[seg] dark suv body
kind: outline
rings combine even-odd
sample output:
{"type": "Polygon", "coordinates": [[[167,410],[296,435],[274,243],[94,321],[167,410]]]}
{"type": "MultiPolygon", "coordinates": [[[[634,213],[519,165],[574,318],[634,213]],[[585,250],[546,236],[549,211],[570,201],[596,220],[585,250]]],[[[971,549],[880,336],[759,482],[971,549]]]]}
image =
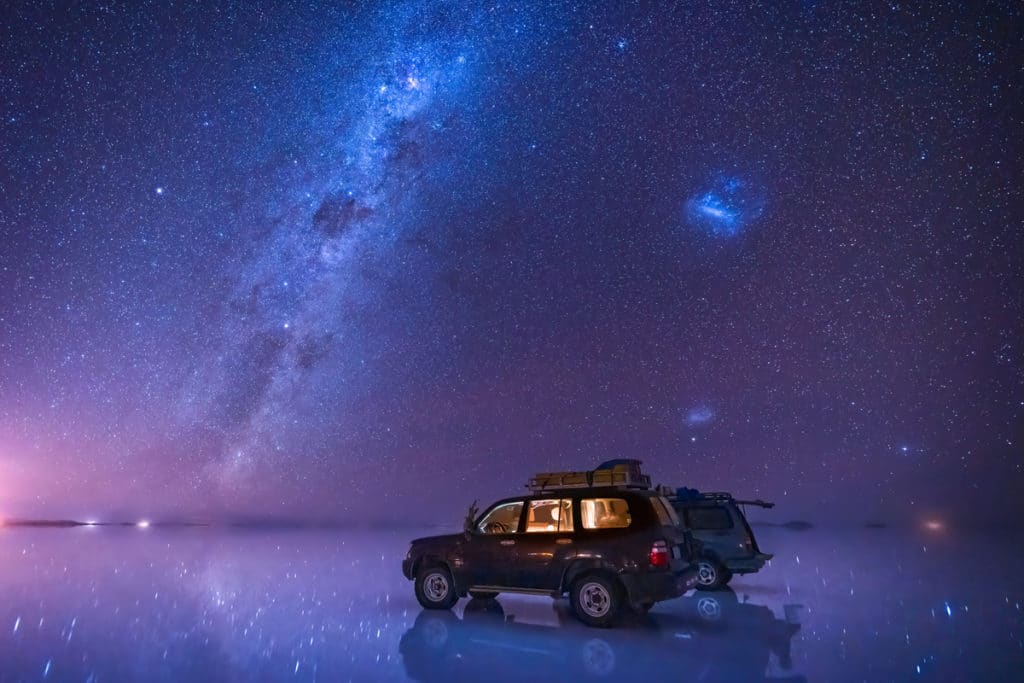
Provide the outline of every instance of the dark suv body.
{"type": "Polygon", "coordinates": [[[697,576],[687,538],[669,502],[657,492],[616,487],[590,487],[567,489],[553,489],[498,501],[467,525],[466,533],[415,539],[403,564],[403,574],[415,583],[416,596],[425,608],[448,609],[461,597],[491,598],[500,593],[542,594],[557,598],[569,593],[573,610],[584,623],[596,626],[610,625],[625,606],[644,611],[656,602],[680,596],[695,585],[697,576]]]}
{"type": "Polygon", "coordinates": [[[668,497],[683,525],[698,542],[699,548],[697,554],[698,590],[715,590],[725,587],[735,574],[753,573],[758,571],[774,556],[762,552],[741,507],[747,505],[769,508],[775,505],[759,500],[737,500],[727,493],[700,493],[690,489],[679,489],[676,495],[668,497]]]}

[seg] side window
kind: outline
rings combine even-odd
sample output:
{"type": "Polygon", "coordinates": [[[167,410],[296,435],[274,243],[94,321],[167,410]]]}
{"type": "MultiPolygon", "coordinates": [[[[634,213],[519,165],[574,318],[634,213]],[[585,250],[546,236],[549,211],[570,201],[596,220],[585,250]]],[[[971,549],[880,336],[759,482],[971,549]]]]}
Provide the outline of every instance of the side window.
{"type": "Polygon", "coordinates": [[[534,532],[558,532],[573,531],[572,506],[572,499],[545,499],[530,501],[528,511],[525,531],[529,533],[534,532]]]}
{"type": "Polygon", "coordinates": [[[478,531],[485,534],[493,534],[514,533],[518,531],[519,522],[523,507],[523,501],[516,501],[497,506],[485,515],[479,522],[477,526],[478,531]]]}
{"type": "Polygon", "coordinates": [[[680,521],[674,508],[668,502],[664,497],[655,497],[652,501],[660,523],[662,525],[680,526],[680,521]]]}
{"type": "Polygon", "coordinates": [[[695,506],[687,509],[688,526],[695,530],[722,530],[732,528],[733,524],[731,516],[727,508],[720,506],[695,506]]]}
{"type": "Polygon", "coordinates": [[[630,526],[632,520],[627,502],[623,499],[617,498],[591,498],[581,500],[581,522],[584,529],[624,528],[630,526]]]}

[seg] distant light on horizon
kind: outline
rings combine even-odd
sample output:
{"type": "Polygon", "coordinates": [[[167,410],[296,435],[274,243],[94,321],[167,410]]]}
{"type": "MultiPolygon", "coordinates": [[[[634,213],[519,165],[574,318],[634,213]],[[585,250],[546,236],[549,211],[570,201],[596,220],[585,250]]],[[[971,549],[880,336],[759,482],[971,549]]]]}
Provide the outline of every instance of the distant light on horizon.
{"type": "Polygon", "coordinates": [[[141,520],[135,525],[139,528],[148,528],[150,525],[150,521],[148,520],[141,520]]]}
{"type": "Polygon", "coordinates": [[[924,525],[927,530],[936,532],[941,531],[945,529],[945,525],[942,521],[934,519],[924,521],[924,525]]]}

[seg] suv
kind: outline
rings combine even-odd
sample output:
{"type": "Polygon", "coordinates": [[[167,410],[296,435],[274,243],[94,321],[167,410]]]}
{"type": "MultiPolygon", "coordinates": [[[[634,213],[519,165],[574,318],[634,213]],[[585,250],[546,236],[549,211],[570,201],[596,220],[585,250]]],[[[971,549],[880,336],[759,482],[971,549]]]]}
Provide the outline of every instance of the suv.
{"type": "Polygon", "coordinates": [[[685,529],[691,532],[700,547],[697,552],[698,590],[717,590],[726,586],[734,574],[755,573],[774,555],[761,552],[748,522],[739,506],[752,505],[764,508],[772,508],[775,504],[759,500],[737,500],[729,493],[701,493],[693,489],[681,488],[667,496],[682,522],[685,529]]]}
{"type": "Polygon", "coordinates": [[[644,612],[656,602],[678,597],[696,585],[698,572],[691,562],[690,542],[669,502],[656,491],[626,486],[597,486],[599,471],[565,474],[586,476],[585,484],[566,483],[576,477],[558,477],[560,486],[549,488],[538,480],[552,475],[538,475],[532,494],[497,501],[478,516],[472,506],[464,533],[414,539],[402,566],[404,577],[414,581],[417,600],[427,609],[450,609],[461,596],[487,600],[501,593],[543,594],[557,599],[568,593],[573,611],[581,621],[592,626],[609,626],[626,606],[644,612]]]}

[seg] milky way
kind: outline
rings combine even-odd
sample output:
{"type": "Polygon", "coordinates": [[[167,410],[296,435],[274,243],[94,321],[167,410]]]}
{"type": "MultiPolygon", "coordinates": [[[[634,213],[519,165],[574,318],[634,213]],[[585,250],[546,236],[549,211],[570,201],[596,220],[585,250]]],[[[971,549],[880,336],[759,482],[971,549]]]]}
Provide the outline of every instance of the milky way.
{"type": "Polygon", "coordinates": [[[414,507],[432,519],[458,518],[465,503],[513,492],[535,470],[586,467],[612,457],[640,457],[658,481],[761,496],[811,516],[837,499],[857,500],[863,517],[984,515],[1020,504],[1024,376],[1021,371],[1022,270],[1020,169],[1020,8],[1015,4],[863,7],[826,4],[499,5],[421,2],[253,8],[213,2],[189,7],[80,4],[62,14],[17,5],[0,29],[0,515],[178,517],[285,515],[392,521],[414,507]]]}
{"type": "MultiPolygon", "coordinates": [[[[415,229],[421,192],[440,191],[435,148],[450,134],[451,119],[460,113],[462,100],[472,96],[473,80],[482,78],[470,37],[477,20],[470,11],[426,17],[429,6],[382,14],[371,21],[373,56],[344,105],[347,120],[306,153],[324,159],[320,165],[308,158],[296,159],[296,164],[315,164],[316,173],[292,190],[298,201],[273,218],[274,228],[255,245],[255,257],[242,267],[232,309],[226,320],[224,347],[195,373],[192,391],[230,409],[220,414],[229,434],[220,457],[209,463],[214,475],[235,486],[259,462],[271,462],[290,445],[284,436],[295,421],[303,418],[294,407],[309,398],[341,405],[346,399],[346,386],[359,381],[360,365],[365,362],[365,326],[349,314],[378,297],[379,278],[367,270],[393,268],[397,242],[415,229]],[[330,368],[330,382],[318,382],[325,368],[330,368]]],[[[211,420],[211,412],[199,413],[200,420],[211,420]]]]}

